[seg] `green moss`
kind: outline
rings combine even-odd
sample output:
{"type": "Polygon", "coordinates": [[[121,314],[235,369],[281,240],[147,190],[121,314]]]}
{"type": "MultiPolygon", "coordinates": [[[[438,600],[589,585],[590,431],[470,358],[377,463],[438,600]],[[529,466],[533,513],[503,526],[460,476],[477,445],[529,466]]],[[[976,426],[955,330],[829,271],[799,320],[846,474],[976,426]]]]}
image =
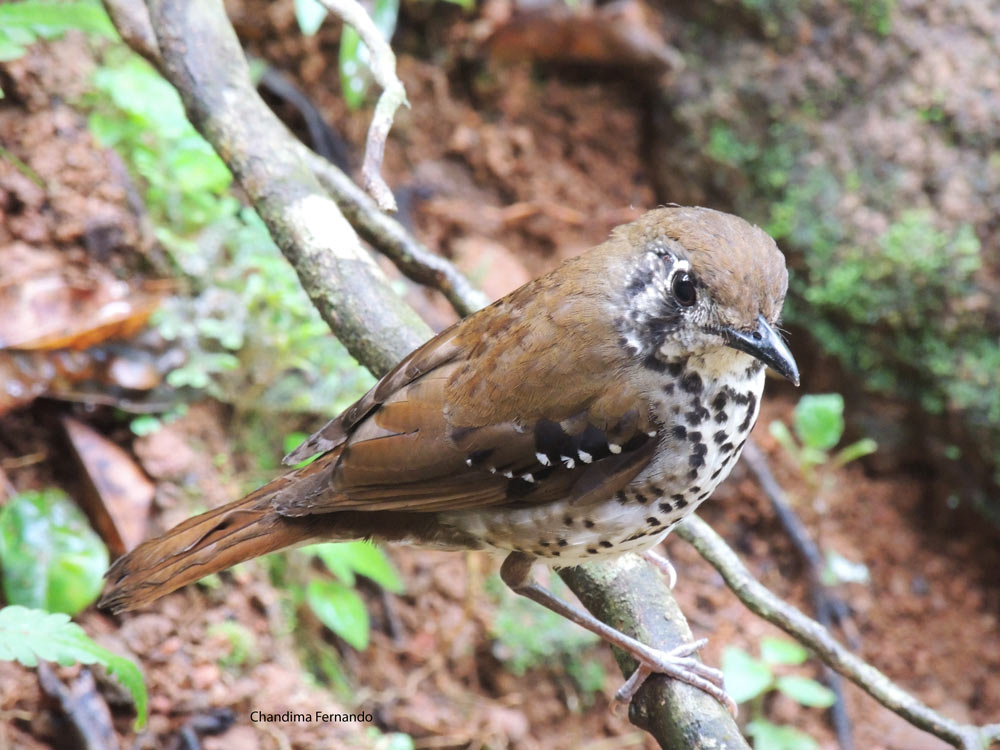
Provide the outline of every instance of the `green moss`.
{"type": "Polygon", "coordinates": [[[815,146],[792,117],[770,126],[764,142],[755,142],[732,123],[715,122],[703,151],[706,157],[740,170],[752,186],[735,197],[737,211],[761,224],[777,239],[790,258],[791,276],[785,319],[809,332],[824,350],[832,355],[870,391],[908,400],[935,414],[961,414],[969,438],[980,443],[984,457],[1000,468],[1000,337],[981,308],[967,303],[982,294],[975,280],[982,264],[981,245],[971,225],[944,226],[930,210],[896,210],[892,203],[892,178],[854,171],[842,176],[825,164],[814,162],[815,146]],[[841,222],[843,199],[849,196],[896,218],[879,236],[866,237],[841,222]]]}

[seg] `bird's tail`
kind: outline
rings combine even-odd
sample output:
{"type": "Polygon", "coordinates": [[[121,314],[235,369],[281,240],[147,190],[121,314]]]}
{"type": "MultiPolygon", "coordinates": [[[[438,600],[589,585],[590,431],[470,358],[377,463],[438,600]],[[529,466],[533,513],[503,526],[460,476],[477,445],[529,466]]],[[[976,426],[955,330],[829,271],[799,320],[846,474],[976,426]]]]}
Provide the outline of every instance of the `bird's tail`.
{"type": "Polygon", "coordinates": [[[244,498],[189,519],[159,537],[146,541],[116,561],[106,573],[112,587],[100,599],[99,606],[117,612],[142,607],[187,584],[246,560],[309,541],[318,535],[316,516],[289,517],[279,514],[275,508],[274,500],[285,491],[310,491],[319,493],[326,487],[339,451],[324,456],[306,467],[282,475],[244,498]]]}

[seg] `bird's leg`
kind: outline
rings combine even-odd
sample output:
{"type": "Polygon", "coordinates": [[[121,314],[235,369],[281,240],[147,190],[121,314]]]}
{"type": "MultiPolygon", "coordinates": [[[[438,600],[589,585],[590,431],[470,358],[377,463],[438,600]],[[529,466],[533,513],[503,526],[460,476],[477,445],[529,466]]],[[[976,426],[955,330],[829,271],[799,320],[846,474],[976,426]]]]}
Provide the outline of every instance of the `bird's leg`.
{"type": "Polygon", "coordinates": [[[642,553],[642,556],[654,565],[660,572],[666,576],[669,589],[673,590],[676,585],[678,576],[675,568],[669,559],[657,553],[650,549],[642,553]]]}
{"type": "Polygon", "coordinates": [[[629,702],[650,674],[663,674],[698,688],[717,699],[735,716],[737,712],[736,704],[724,690],[722,673],[690,656],[706,644],[705,639],[682,645],[669,651],[652,648],[602,622],[589,613],[565,602],[531,579],[531,567],[535,558],[523,553],[513,552],[507,556],[500,570],[501,578],[514,592],[530,599],[601,637],[605,641],[630,653],[640,664],[615,696],[619,701],[629,702]]]}

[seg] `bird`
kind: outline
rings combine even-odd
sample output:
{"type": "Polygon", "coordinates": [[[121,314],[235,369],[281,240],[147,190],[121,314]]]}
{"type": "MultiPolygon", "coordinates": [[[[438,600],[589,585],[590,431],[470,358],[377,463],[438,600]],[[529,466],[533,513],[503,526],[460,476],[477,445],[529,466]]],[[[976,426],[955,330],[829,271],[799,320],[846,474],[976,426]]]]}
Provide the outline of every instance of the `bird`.
{"type": "Polygon", "coordinates": [[[111,585],[98,604],[115,612],[143,607],[177,588],[248,559],[305,543],[362,539],[452,550],[485,550],[504,556],[499,573],[509,588],[567,617],[634,655],[639,665],[617,695],[627,702],[649,674],[660,673],[702,688],[734,710],[719,671],[690,657],[704,640],[668,652],[647,646],[555,596],[531,577],[535,562],[558,568],[631,552],[648,553],[685,517],[706,500],[735,464],[758,415],[767,365],[798,386],[798,366],[777,328],[789,280],[784,256],[768,233],[739,217],[712,209],[670,204],[613,229],[607,240],[451,326],[409,354],[357,401],[283,459],[294,468],[241,499],[193,517],[117,559],[106,573],[111,585]]]}

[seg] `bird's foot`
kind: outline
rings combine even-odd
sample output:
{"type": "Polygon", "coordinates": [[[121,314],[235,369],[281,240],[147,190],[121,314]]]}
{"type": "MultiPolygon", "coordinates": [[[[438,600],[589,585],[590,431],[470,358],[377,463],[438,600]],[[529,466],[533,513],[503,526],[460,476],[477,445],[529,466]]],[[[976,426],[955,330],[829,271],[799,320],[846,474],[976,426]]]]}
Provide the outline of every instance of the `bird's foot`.
{"type": "Polygon", "coordinates": [[[616,693],[616,699],[625,703],[629,703],[648,677],[654,674],[662,674],[693,686],[712,696],[726,707],[735,718],[738,712],[736,703],[725,691],[722,672],[691,657],[691,655],[706,645],[708,639],[700,639],[668,651],[659,650],[640,644],[641,648],[627,649],[639,662],[638,667],[616,693]]]}
{"type": "Polygon", "coordinates": [[[669,559],[651,550],[647,550],[641,554],[647,560],[653,564],[667,579],[668,587],[673,590],[677,582],[677,572],[673,565],[669,559]]]}

